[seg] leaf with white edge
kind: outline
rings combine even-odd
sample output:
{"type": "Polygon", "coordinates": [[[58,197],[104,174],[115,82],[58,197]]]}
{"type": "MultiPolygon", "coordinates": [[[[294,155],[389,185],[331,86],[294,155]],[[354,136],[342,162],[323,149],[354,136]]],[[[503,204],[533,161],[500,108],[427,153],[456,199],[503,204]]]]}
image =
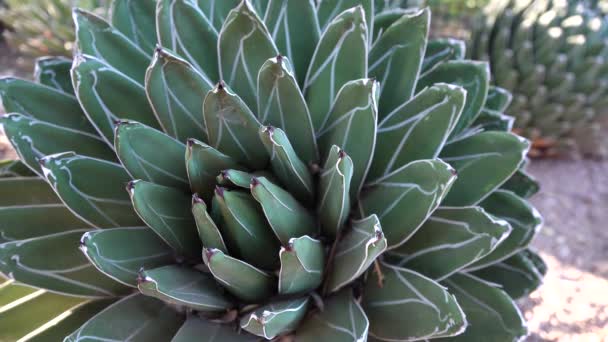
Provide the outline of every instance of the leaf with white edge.
{"type": "Polygon", "coordinates": [[[423,159],[432,159],[437,157],[444,146],[462,111],[467,93],[463,88],[445,84],[437,84],[423,90],[412,99],[398,107],[382,119],[378,126],[377,140],[373,160],[368,177],[372,180],[381,177],[410,162],[423,159]]]}
{"type": "Polygon", "coordinates": [[[205,98],[203,108],[205,124],[208,131],[209,144],[239,162],[254,169],[264,169],[268,161],[268,156],[258,134],[261,125],[255,116],[239,96],[233,92],[221,81],[205,98]]]}
{"type": "Polygon", "coordinates": [[[459,60],[455,61],[449,61],[441,64],[431,71],[420,78],[416,88],[420,90],[438,83],[447,83],[463,87],[467,92],[466,102],[461,116],[452,133],[452,137],[456,137],[475,121],[482,109],[486,100],[489,86],[490,74],[488,63],[465,60],[459,60]]]}
{"type": "Polygon", "coordinates": [[[243,0],[198,0],[198,7],[204,12],[211,23],[219,32],[230,11],[236,7],[243,0]]]}
{"type": "Polygon", "coordinates": [[[156,4],[156,0],[113,0],[111,8],[111,22],[112,26],[126,36],[132,42],[142,50],[149,53],[155,48],[157,42],[155,16],[156,4]]]}
{"type": "Polygon", "coordinates": [[[295,74],[299,84],[303,84],[309,65],[312,55],[320,37],[320,29],[317,17],[316,6],[314,0],[269,0],[268,7],[264,20],[280,52],[284,53],[287,57],[293,61],[295,74]]]}
{"type": "Polygon", "coordinates": [[[123,119],[136,121],[155,128],[161,128],[148,101],[143,84],[138,83],[93,57],[84,55],[77,55],[72,70],[72,79],[79,102],[87,117],[101,135],[113,146],[115,123],[123,119]]]}
{"type": "Polygon", "coordinates": [[[337,242],[331,265],[329,265],[331,271],[328,276],[327,284],[329,292],[334,292],[349,284],[365,272],[369,267],[387,248],[387,241],[382,231],[378,217],[374,214],[364,219],[352,222],[352,226],[342,239],[337,242]]]}
{"type": "Polygon", "coordinates": [[[338,146],[347,153],[353,162],[353,175],[351,180],[350,193],[351,200],[356,199],[369,171],[373,157],[376,142],[377,126],[377,115],[378,83],[371,79],[349,81],[340,90],[331,111],[321,125],[317,135],[322,158],[327,157],[333,145],[338,146]]]}
{"type": "Polygon", "coordinates": [[[404,15],[384,31],[374,44],[369,54],[369,75],[376,78],[380,84],[379,116],[381,120],[413,96],[425,53],[430,22],[430,9],[424,9],[410,15],[404,15]]]}
{"type": "Polygon", "coordinates": [[[256,12],[258,13],[261,18],[265,12],[266,14],[266,12],[268,5],[269,0],[249,0],[252,4],[253,5],[256,12]]]}
{"type": "Polygon", "coordinates": [[[515,120],[515,118],[511,116],[503,114],[500,112],[495,111],[484,108],[468,130],[471,131],[477,131],[481,130],[486,131],[498,131],[509,132],[512,130],[515,120]]]}
{"type": "Polygon", "coordinates": [[[175,262],[175,254],[172,249],[163,242],[154,231],[147,227],[127,227],[90,231],[81,236],[80,249],[84,254],[97,269],[111,278],[127,286],[138,287],[138,271],[143,268],[148,269],[163,266],[175,262]]]}
{"type": "Polygon", "coordinates": [[[431,71],[436,67],[449,60],[460,60],[464,58],[466,53],[466,46],[464,41],[451,38],[439,38],[435,39],[429,40],[427,45],[426,50],[422,64],[421,74],[423,75],[431,71]]]}
{"type": "Polygon", "coordinates": [[[368,337],[369,322],[365,313],[359,303],[354,297],[350,288],[347,288],[327,298],[324,302],[324,309],[321,311],[316,311],[304,319],[296,331],[297,342],[315,342],[324,341],[341,342],[366,341],[368,337]]]}
{"type": "Polygon", "coordinates": [[[442,205],[449,206],[465,206],[476,205],[511,177],[522,164],[529,149],[530,145],[528,141],[516,135],[506,132],[491,131],[480,133],[447,145],[441,152],[440,158],[455,168],[458,173],[458,178],[442,205]]]}
{"type": "MultiPolygon", "coordinates": [[[[225,324],[214,323],[204,319],[200,318],[196,315],[190,315],[180,329],[170,342],[189,342],[193,341],[208,342],[250,342],[259,341],[259,337],[243,332],[240,328],[238,332],[235,327],[225,324]]],[[[222,2],[226,0],[216,0],[222,2]]]]}
{"type": "Polygon", "coordinates": [[[131,179],[125,170],[120,164],[78,155],[69,152],[45,157],[41,161],[42,168],[47,180],[66,206],[77,216],[94,227],[104,228],[141,226],[142,222],[134,211],[127,192],[123,188],[131,179]],[[96,182],[91,182],[92,178],[96,182]]]}
{"type": "Polygon", "coordinates": [[[229,250],[233,256],[240,258],[256,267],[268,270],[275,270],[279,264],[278,254],[280,247],[279,241],[268,224],[259,203],[248,193],[236,190],[231,191],[218,187],[214,198],[217,202],[221,216],[220,230],[229,250]]]}
{"type": "Polygon", "coordinates": [[[318,210],[320,218],[321,227],[325,235],[334,238],[342,228],[350,212],[351,203],[349,193],[353,172],[353,163],[351,158],[342,150],[334,145],[331,149],[325,163],[323,170],[320,175],[319,192],[320,190],[318,210]]]}
{"type": "Polygon", "coordinates": [[[535,250],[528,248],[524,250],[520,252],[520,253],[533,263],[534,267],[538,270],[538,272],[545,276],[548,270],[548,266],[547,265],[541,256],[535,250]]]}
{"type": "Polygon", "coordinates": [[[529,244],[534,236],[540,229],[543,223],[543,219],[537,210],[528,202],[510,191],[502,190],[498,190],[493,193],[480,204],[487,212],[495,216],[508,222],[513,229],[511,233],[504,242],[499,245],[492,253],[470,266],[470,269],[479,269],[490,265],[509,257],[522,250],[529,244]]]}
{"type": "Polygon", "coordinates": [[[167,134],[182,142],[190,138],[197,138],[206,140],[207,135],[203,117],[203,105],[204,95],[213,88],[213,84],[206,76],[195,69],[186,61],[161,48],[157,48],[150,66],[147,71],[145,84],[147,96],[159,122],[167,134]]]}
{"type": "Polygon", "coordinates": [[[255,177],[266,177],[269,181],[276,182],[272,174],[266,171],[259,171],[252,173],[231,169],[222,170],[216,178],[217,184],[230,188],[250,189],[252,181],[255,177]]]}
{"type": "Polygon", "coordinates": [[[152,51],[146,51],[137,45],[117,29],[113,27],[104,19],[96,15],[81,9],[76,8],[73,12],[74,21],[76,28],[76,38],[77,53],[95,57],[106,64],[117,70],[122,74],[140,84],[143,84],[146,67],[149,63],[152,51]]]}
{"type": "Polygon", "coordinates": [[[33,171],[26,166],[23,162],[17,159],[15,160],[7,159],[3,159],[5,160],[0,160],[0,178],[23,177],[34,177],[37,175],[33,171]]]}
{"type": "MultiPolygon", "coordinates": [[[[385,31],[394,23],[405,15],[413,15],[420,10],[416,8],[402,8],[406,6],[402,6],[401,8],[394,8],[389,11],[378,13],[374,16],[374,21],[372,47],[374,44],[382,34],[385,31]]],[[[376,8],[378,7],[376,4],[376,8]]]]}
{"type": "Polygon", "coordinates": [[[512,101],[513,96],[508,90],[495,86],[491,86],[489,89],[487,99],[485,104],[485,108],[495,111],[500,112],[504,112],[509,106],[512,101]]]}
{"type": "Polygon", "coordinates": [[[204,247],[218,249],[225,253],[228,252],[223,238],[216,224],[208,212],[206,203],[195,193],[192,200],[192,211],[196,224],[199,237],[204,247]]]}
{"type": "Polygon", "coordinates": [[[396,266],[407,268],[420,273],[433,279],[438,280],[446,278],[492,252],[498,245],[504,241],[511,232],[511,228],[506,221],[495,219],[479,207],[465,207],[463,208],[439,208],[433,214],[412,237],[399,247],[387,253],[388,262],[396,266]]]}
{"type": "Polygon", "coordinates": [[[39,83],[63,92],[69,94],[73,95],[74,91],[70,75],[70,70],[72,66],[72,60],[64,57],[41,57],[36,60],[34,75],[34,79],[39,83]]]}
{"type": "Polygon", "coordinates": [[[136,122],[121,121],[116,124],[115,149],[120,160],[133,179],[140,179],[160,185],[168,186],[186,190],[190,189],[186,167],[185,159],[186,145],[157,130],[136,122]]]}
{"type": "Polygon", "coordinates": [[[221,12],[225,5],[235,0],[222,0],[198,1],[188,0],[159,0],[157,4],[156,17],[158,41],[162,46],[173,51],[187,60],[198,70],[214,81],[219,79],[217,49],[219,28],[213,25],[214,16],[210,15],[199,7],[211,6],[212,12],[215,7],[221,12]]]}
{"type": "Polygon", "coordinates": [[[358,205],[361,217],[377,214],[390,249],[397,247],[410,238],[440,204],[456,178],[454,169],[447,164],[439,160],[422,160],[413,162],[372,183],[366,185],[362,192],[358,205]]]}
{"type": "Polygon", "coordinates": [[[260,307],[241,318],[240,323],[241,328],[250,333],[264,338],[270,340],[278,336],[294,331],[307,312],[309,301],[309,296],[297,299],[285,300],[268,304],[260,307]]]}
{"type": "Polygon", "coordinates": [[[337,1],[333,0],[319,0],[318,3],[317,14],[320,27],[322,32],[326,31],[333,21],[345,11],[356,7],[360,7],[360,11],[365,14],[365,20],[369,29],[369,33],[373,32],[374,4],[374,0],[341,0],[337,1]]]}
{"type": "Polygon", "coordinates": [[[190,308],[194,310],[206,312],[219,312],[228,310],[232,307],[232,303],[226,298],[221,289],[210,274],[206,274],[188,267],[176,265],[170,265],[141,272],[138,288],[145,295],[155,297],[169,303],[190,308]]]}
{"type": "Polygon", "coordinates": [[[13,302],[41,290],[26,285],[22,285],[11,279],[5,280],[3,276],[0,273],[0,312],[5,311],[4,307],[7,305],[14,305],[13,302]]]}
{"type": "MultiPolygon", "coordinates": [[[[18,176],[20,177],[0,178],[0,207],[44,205],[47,204],[60,204],[61,202],[55,193],[45,180],[41,178],[32,176],[24,177],[18,176]]],[[[8,222],[4,220],[0,220],[0,222],[8,222]]]]}
{"type": "Polygon", "coordinates": [[[260,138],[265,147],[270,159],[270,165],[274,174],[285,186],[290,193],[303,203],[310,204],[314,201],[314,184],[312,175],[307,165],[299,158],[290,141],[287,134],[283,130],[270,126],[260,128],[259,132],[260,138]]]}
{"type": "Polygon", "coordinates": [[[367,59],[368,29],[362,7],[356,7],[345,11],[333,20],[324,32],[315,50],[302,88],[310,111],[312,122],[315,132],[319,132],[322,124],[328,116],[337,94],[344,84],[350,81],[367,77],[368,57],[367,59]]]}
{"type": "Polygon", "coordinates": [[[65,338],[64,342],[76,342],[89,340],[104,341],[131,341],[135,342],[152,341],[170,341],[184,321],[185,317],[175,311],[175,308],[168,305],[157,299],[138,294],[133,295],[123,298],[108,307],[96,315],[71,334],[65,338]]]}
{"type": "Polygon", "coordinates": [[[244,262],[224,254],[221,250],[203,248],[203,258],[206,264],[218,283],[224,287],[229,292],[241,300],[249,302],[255,302],[266,299],[274,293],[276,289],[276,280],[274,276],[244,262]]]}
{"type": "MultiPolygon", "coordinates": [[[[257,96],[257,115],[262,124],[268,125],[280,128],[287,133],[299,158],[307,164],[317,162],[319,157],[310,115],[306,102],[295,79],[288,59],[280,55],[265,62],[259,72],[257,80],[258,89],[257,96]]],[[[307,1],[297,0],[282,2],[283,6],[296,2],[300,4],[307,3],[307,1]]]]}
{"type": "Polygon", "coordinates": [[[527,199],[531,197],[537,193],[540,189],[540,185],[536,179],[524,170],[520,169],[513,174],[501,187],[501,189],[511,191],[523,198],[527,199]]]}
{"type": "Polygon", "coordinates": [[[463,334],[451,338],[450,341],[518,341],[525,337],[527,333],[526,325],[523,317],[513,300],[502,290],[476,277],[463,273],[459,273],[442,282],[455,297],[462,308],[469,324],[463,334]]]}
{"type": "Polygon", "coordinates": [[[229,13],[218,36],[218,59],[221,79],[233,88],[250,108],[257,108],[257,76],[258,72],[266,60],[280,54],[270,34],[264,23],[256,13],[249,1],[243,1],[229,13]]]}
{"type": "Polygon", "coordinates": [[[0,245],[0,272],[19,282],[58,293],[84,297],[111,297],[124,294],[128,288],[116,282],[98,271],[75,246],[79,243],[81,236],[91,228],[84,225],[82,227],[56,233],[13,242],[6,242],[0,245]]]}
{"type": "Polygon", "coordinates": [[[281,267],[279,273],[278,292],[282,295],[304,293],[315,289],[322,283],[325,258],[325,253],[323,245],[321,241],[313,239],[308,236],[303,236],[299,238],[291,238],[286,247],[282,247],[279,253],[281,263],[281,267]]]}
{"type": "Polygon", "coordinates": [[[132,181],[127,187],[135,210],[142,220],[179,255],[181,255],[200,260],[201,243],[198,236],[194,219],[191,212],[191,200],[190,196],[182,191],[177,189],[143,181],[132,181]]]}

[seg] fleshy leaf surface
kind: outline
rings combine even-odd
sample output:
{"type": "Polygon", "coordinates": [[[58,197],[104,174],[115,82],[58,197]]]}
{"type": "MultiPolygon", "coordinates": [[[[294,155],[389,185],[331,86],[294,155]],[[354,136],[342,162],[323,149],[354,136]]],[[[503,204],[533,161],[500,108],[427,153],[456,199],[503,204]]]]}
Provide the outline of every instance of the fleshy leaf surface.
{"type": "Polygon", "coordinates": [[[321,241],[313,239],[308,236],[303,236],[299,238],[292,238],[286,247],[282,247],[279,253],[281,262],[281,267],[279,273],[278,292],[283,295],[301,293],[313,290],[319,286],[322,281],[325,262],[325,253],[323,245],[321,241]]]}
{"type": "Polygon", "coordinates": [[[287,300],[271,303],[261,307],[246,315],[240,320],[240,326],[245,330],[253,334],[269,340],[273,339],[279,335],[293,331],[304,317],[308,308],[309,300],[308,296],[303,298],[287,300]]]}

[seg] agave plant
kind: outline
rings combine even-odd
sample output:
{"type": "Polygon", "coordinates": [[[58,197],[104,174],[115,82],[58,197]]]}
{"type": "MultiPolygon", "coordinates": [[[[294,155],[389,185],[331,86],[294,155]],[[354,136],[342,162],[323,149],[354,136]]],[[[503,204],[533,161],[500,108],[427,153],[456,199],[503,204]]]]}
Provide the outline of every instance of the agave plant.
{"type": "Polygon", "coordinates": [[[491,61],[494,83],[514,92],[514,100],[508,111],[517,117],[516,128],[535,141],[538,148],[534,155],[557,155],[577,148],[584,154],[603,156],[608,152],[608,141],[602,131],[601,121],[608,122],[606,109],[608,90],[608,47],[605,42],[608,36],[607,18],[601,9],[607,7],[597,1],[535,0],[516,1],[505,0],[495,0],[488,5],[474,30],[471,57],[491,61]]]}
{"type": "Polygon", "coordinates": [[[512,300],[527,295],[539,285],[546,266],[527,246],[542,222],[539,214],[525,199],[538,190],[535,181],[523,171],[529,142],[509,132],[513,120],[501,113],[510,99],[504,90],[489,86],[488,64],[464,59],[465,48],[461,40],[428,40],[429,10],[402,10],[385,1],[206,1],[175,0],[149,1],[114,0],[111,22],[79,9],[74,10],[78,52],[73,61],[49,57],[38,61],[37,83],[10,78],[0,81],[0,94],[9,114],[1,121],[22,162],[3,163],[0,184],[0,271],[9,279],[0,290],[0,338],[78,341],[249,341],[254,340],[339,341],[398,341],[440,338],[471,340],[511,341],[526,335],[525,321],[512,300]]]}

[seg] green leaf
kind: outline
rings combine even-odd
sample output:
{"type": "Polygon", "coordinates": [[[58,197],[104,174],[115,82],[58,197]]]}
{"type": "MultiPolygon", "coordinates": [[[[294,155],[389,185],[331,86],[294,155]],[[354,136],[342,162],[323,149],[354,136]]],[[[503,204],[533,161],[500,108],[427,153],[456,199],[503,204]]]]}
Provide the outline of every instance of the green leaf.
{"type": "Polygon", "coordinates": [[[548,266],[547,265],[540,255],[534,250],[529,248],[528,248],[524,250],[520,252],[520,253],[533,263],[535,268],[537,269],[539,273],[545,276],[548,270],[548,266]]]}
{"type": "Polygon", "coordinates": [[[112,26],[106,21],[100,17],[84,10],[76,8],[73,12],[77,38],[76,43],[78,54],[90,55],[97,58],[139,84],[143,84],[146,66],[148,65],[152,51],[147,52],[132,41],[128,37],[112,26]]]}
{"type": "Polygon", "coordinates": [[[72,66],[72,60],[62,57],[41,57],[36,60],[34,75],[34,79],[39,83],[71,95],[73,95],[74,91],[70,75],[70,70],[72,66]]]}
{"type": "Polygon", "coordinates": [[[189,190],[189,183],[186,168],[185,158],[186,146],[182,143],[159,131],[152,128],[136,122],[120,121],[117,125],[114,144],[118,157],[133,179],[139,179],[166,186],[189,190]]]}
{"type": "Polygon", "coordinates": [[[206,140],[207,135],[203,117],[203,105],[204,95],[214,87],[206,75],[200,73],[188,62],[161,48],[157,48],[150,66],[147,71],[145,85],[148,98],[161,126],[167,134],[182,142],[190,138],[197,138],[206,140]]]}
{"type": "Polygon", "coordinates": [[[77,330],[65,338],[64,342],[77,342],[85,338],[90,340],[123,341],[127,340],[135,342],[144,341],[170,341],[184,321],[184,317],[176,313],[174,308],[165,304],[157,299],[138,294],[135,294],[124,298],[106,308],[84,324],[77,330]]]}
{"type": "Polygon", "coordinates": [[[330,23],[324,32],[315,50],[302,88],[309,108],[314,129],[318,133],[322,125],[331,109],[337,94],[344,84],[350,81],[367,77],[367,41],[368,30],[363,7],[356,7],[344,11],[330,23]]]}
{"type": "Polygon", "coordinates": [[[325,253],[323,245],[321,241],[313,239],[308,236],[302,236],[302,237],[290,239],[286,247],[282,247],[279,254],[281,262],[281,267],[279,272],[278,293],[284,295],[302,293],[314,290],[321,284],[323,276],[325,257],[325,253]]]}
{"type": "Polygon", "coordinates": [[[421,73],[424,75],[443,63],[450,60],[459,60],[465,58],[466,46],[464,41],[451,38],[439,38],[430,40],[428,42],[422,65],[421,73]]]}
{"type": "Polygon", "coordinates": [[[156,17],[158,41],[160,45],[182,56],[198,70],[206,75],[212,80],[219,80],[217,52],[218,32],[219,27],[214,25],[221,16],[220,26],[224,19],[225,14],[217,12],[226,12],[236,0],[208,1],[198,1],[199,5],[194,0],[159,0],[157,4],[156,17]],[[201,8],[209,6],[217,15],[213,15],[201,8]]]}
{"type": "Polygon", "coordinates": [[[318,210],[322,228],[324,235],[334,238],[342,228],[349,215],[351,205],[349,193],[353,172],[353,166],[352,159],[342,150],[334,145],[331,149],[325,163],[323,170],[320,175],[319,192],[320,190],[318,210]]]}
{"type": "Polygon", "coordinates": [[[128,184],[129,193],[135,210],[142,220],[172,248],[174,249],[177,254],[200,260],[201,243],[198,238],[195,222],[191,212],[191,200],[190,196],[182,191],[177,189],[143,181],[134,181],[128,184]]]}
{"type": "Polygon", "coordinates": [[[351,10],[356,7],[359,7],[358,11],[361,11],[367,24],[370,33],[373,32],[374,0],[343,0],[339,1],[331,0],[318,0],[318,5],[317,14],[320,26],[322,32],[326,31],[336,19],[342,15],[344,11],[351,10]]]}
{"type": "Polygon", "coordinates": [[[421,77],[417,85],[417,89],[420,90],[437,83],[447,83],[463,87],[467,92],[466,101],[463,112],[452,133],[452,138],[465,130],[477,117],[481,111],[486,101],[489,85],[490,74],[489,67],[487,62],[478,62],[466,60],[460,60],[458,61],[449,61],[439,65],[432,71],[421,77]]]}
{"type": "Polygon", "coordinates": [[[317,135],[322,158],[327,158],[333,145],[338,146],[347,153],[353,162],[353,174],[350,189],[351,200],[355,199],[360,191],[369,169],[372,161],[376,142],[377,126],[377,115],[378,83],[371,79],[363,79],[349,82],[344,85],[338,94],[331,111],[321,125],[317,135]]]}
{"type": "Polygon", "coordinates": [[[0,160],[0,178],[21,177],[33,177],[37,175],[30,169],[20,160],[14,160],[6,159],[4,160],[0,160]]]}
{"type": "Polygon", "coordinates": [[[504,112],[509,106],[512,101],[513,96],[508,90],[495,86],[491,86],[489,89],[487,99],[485,104],[485,108],[495,111],[500,112],[504,112]]]}
{"type": "Polygon", "coordinates": [[[39,163],[41,159],[47,155],[68,151],[73,151],[80,154],[112,161],[117,160],[112,150],[108,148],[104,140],[96,134],[86,132],[59,125],[49,122],[41,121],[34,118],[19,114],[8,114],[0,118],[0,124],[2,124],[7,137],[12,144],[20,158],[28,167],[40,175],[42,175],[42,170],[39,163]]]}
{"type": "Polygon", "coordinates": [[[207,204],[195,193],[192,200],[192,211],[196,224],[199,237],[204,247],[218,249],[225,253],[228,252],[223,238],[216,224],[207,211],[207,204]]]}
{"type": "Polygon", "coordinates": [[[522,339],[527,333],[526,324],[517,306],[505,292],[475,277],[465,273],[461,273],[446,279],[443,283],[456,298],[467,318],[469,325],[464,333],[449,340],[452,341],[513,341],[522,339]]]}
{"type": "Polygon", "coordinates": [[[404,244],[388,253],[391,264],[410,269],[436,280],[443,279],[487,255],[506,239],[512,229],[506,221],[495,219],[479,207],[464,207],[462,208],[439,208],[422,226],[411,239],[407,240],[404,244]]]}
{"type": "Polygon", "coordinates": [[[128,39],[145,52],[151,52],[155,47],[157,42],[155,17],[156,1],[120,0],[113,0],[111,10],[111,22],[112,26],[126,36],[128,39]]]}
{"type": "MultiPolygon", "coordinates": [[[[420,10],[416,8],[402,8],[406,6],[392,8],[390,11],[385,11],[375,14],[373,22],[374,24],[373,29],[372,42],[372,46],[378,39],[382,34],[385,31],[394,23],[405,15],[413,15],[420,10]]],[[[375,6],[376,9],[380,7],[377,3],[375,6]]]]}
{"type": "Polygon", "coordinates": [[[92,226],[104,228],[140,226],[142,222],[134,211],[127,192],[123,187],[130,181],[130,177],[121,165],[107,161],[78,155],[70,152],[48,156],[40,161],[47,180],[66,206],[77,216],[92,226]],[[92,178],[96,182],[91,182],[92,178]]]}
{"type": "Polygon", "coordinates": [[[155,297],[169,303],[190,308],[194,310],[206,312],[220,312],[230,309],[232,305],[230,301],[223,295],[222,290],[217,284],[211,275],[205,274],[188,267],[176,265],[171,265],[149,270],[142,271],[138,287],[141,292],[146,295],[155,297]]]}
{"type": "Polygon", "coordinates": [[[287,56],[293,61],[296,76],[300,85],[303,84],[312,55],[320,37],[320,29],[317,17],[316,6],[314,0],[269,0],[268,7],[264,20],[279,50],[287,56]]]}
{"type": "Polygon", "coordinates": [[[536,179],[524,170],[520,169],[513,174],[501,187],[501,189],[511,191],[523,198],[529,198],[536,194],[540,189],[540,185],[536,179]]]}
{"type": "Polygon", "coordinates": [[[469,130],[476,131],[482,130],[485,131],[498,131],[509,132],[512,130],[515,120],[515,118],[511,116],[505,115],[499,112],[494,111],[484,108],[474,122],[469,130]]]}
{"type": "Polygon", "coordinates": [[[337,293],[325,300],[324,305],[324,310],[320,311],[316,311],[310,315],[301,323],[296,332],[297,341],[302,342],[313,342],[324,341],[341,342],[366,341],[368,336],[369,322],[364,311],[357,300],[353,296],[351,288],[347,288],[337,293]]]}
{"type": "Polygon", "coordinates": [[[83,226],[83,227],[18,241],[6,242],[0,245],[0,272],[7,275],[19,282],[45,289],[58,293],[84,297],[109,297],[124,294],[126,288],[99,272],[82,254],[76,247],[80,241],[80,237],[91,228],[83,226]]]}
{"type": "MultiPolygon", "coordinates": [[[[257,98],[257,110],[258,118],[262,123],[280,128],[289,136],[296,154],[307,164],[317,162],[319,157],[310,115],[306,102],[294,77],[289,60],[280,55],[265,62],[259,72],[257,82],[258,87],[257,98]]],[[[309,2],[298,0],[281,1],[282,7],[291,4],[304,4],[309,2]]],[[[299,31],[299,35],[306,33],[299,31]]],[[[274,0],[273,4],[279,2],[274,0]]]]}
{"type": "Polygon", "coordinates": [[[239,191],[230,191],[223,188],[217,188],[215,198],[216,199],[221,213],[222,223],[220,229],[228,247],[234,256],[240,258],[256,267],[268,270],[275,270],[279,264],[278,251],[279,253],[280,244],[273,231],[268,225],[265,219],[264,214],[259,204],[250,194],[239,191]]]}
{"type": "Polygon", "coordinates": [[[260,128],[259,132],[260,138],[265,147],[270,159],[270,165],[273,173],[297,199],[306,204],[311,204],[314,200],[315,195],[314,190],[313,177],[306,164],[299,158],[291,144],[287,135],[283,130],[270,126],[260,128]]]}
{"type": "Polygon", "coordinates": [[[233,88],[250,108],[257,108],[257,78],[258,72],[267,59],[274,57],[279,53],[269,32],[264,23],[258,16],[249,1],[243,1],[229,13],[219,34],[217,47],[220,73],[220,77],[233,88]]]}
{"type": "Polygon", "coordinates": [[[209,144],[239,162],[254,169],[264,169],[268,161],[268,156],[262,143],[259,138],[258,132],[261,125],[246,104],[229,88],[221,82],[205,97],[203,108],[205,122],[208,132],[209,144]]]}
{"type": "Polygon", "coordinates": [[[480,204],[487,212],[495,216],[508,222],[512,226],[512,231],[505,241],[498,246],[491,254],[471,265],[470,269],[477,269],[485,267],[499,261],[503,260],[525,248],[540,229],[543,223],[542,218],[539,213],[529,202],[506,190],[497,190],[480,204]]]}
{"type": "Polygon", "coordinates": [[[378,217],[374,214],[364,219],[357,221],[353,221],[351,228],[337,244],[333,258],[333,263],[330,265],[331,271],[328,276],[327,285],[330,292],[334,292],[349,284],[365,272],[369,267],[387,248],[387,241],[382,231],[378,217]]]}
{"type": "Polygon", "coordinates": [[[456,179],[455,172],[449,165],[439,160],[422,160],[408,164],[386,176],[381,178],[374,182],[369,184],[363,189],[359,203],[360,212],[361,216],[377,214],[390,249],[397,247],[411,237],[439,205],[456,179]]]}
{"type": "Polygon", "coordinates": [[[441,152],[440,158],[456,169],[458,173],[458,178],[443,204],[449,206],[467,206],[477,204],[507,180],[521,166],[529,148],[528,141],[511,133],[491,131],[480,133],[447,145],[441,152]]]}
{"type": "Polygon", "coordinates": [[[193,341],[208,342],[248,342],[259,341],[258,337],[239,331],[230,325],[224,324],[214,323],[200,318],[196,315],[192,315],[188,317],[186,321],[170,342],[189,342],[193,341]]]}
{"type": "Polygon", "coordinates": [[[138,286],[138,271],[143,268],[154,268],[173,263],[175,259],[173,251],[148,227],[126,227],[110,229],[90,231],[83,235],[81,239],[80,249],[97,269],[111,278],[127,286],[134,287],[138,286]]]}
{"type": "MultiPolygon", "coordinates": [[[[0,207],[11,206],[29,206],[51,204],[59,204],[61,202],[55,193],[49,185],[44,179],[36,177],[15,177],[11,178],[0,178],[0,207]]],[[[0,220],[2,222],[7,222],[4,220],[0,220]]]]}
{"type": "Polygon", "coordinates": [[[259,177],[264,177],[272,182],[277,182],[274,178],[272,173],[263,170],[252,173],[231,169],[226,170],[222,170],[216,178],[218,184],[230,188],[237,188],[250,190],[251,185],[254,178],[259,177]]]}
{"type": "Polygon", "coordinates": [[[224,254],[221,250],[204,248],[203,252],[203,256],[205,263],[217,281],[232,294],[243,301],[250,302],[256,302],[272,296],[276,289],[276,280],[272,275],[239,260],[224,254]]]}
{"type": "Polygon", "coordinates": [[[22,285],[11,279],[5,281],[1,274],[0,276],[1,280],[0,281],[0,311],[4,311],[6,305],[14,305],[13,302],[25,297],[38,291],[44,291],[26,285],[22,285]]]}
{"type": "Polygon", "coordinates": [[[413,271],[384,264],[381,268],[384,277],[381,285],[374,274],[369,276],[365,285],[362,305],[370,321],[369,335],[378,341],[405,341],[453,336],[461,333],[467,325],[467,319],[455,297],[439,284],[413,271]]]}
{"type": "Polygon", "coordinates": [[[426,48],[430,21],[430,10],[424,9],[410,15],[404,15],[384,31],[374,44],[369,54],[369,74],[380,82],[379,116],[382,119],[409,100],[413,95],[421,68],[426,48]]]}
{"type": "Polygon", "coordinates": [[[285,245],[292,239],[306,235],[315,235],[318,231],[317,223],[314,216],[292,196],[289,192],[274,184],[264,177],[259,178],[253,178],[251,185],[251,193],[255,199],[259,202],[266,218],[275,234],[280,242],[285,245]]]}
{"type": "Polygon", "coordinates": [[[205,13],[212,25],[214,27],[218,30],[220,30],[229,13],[233,8],[237,7],[242,0],[228,0],[216,1],[198,0],[198,7],[205,13]]]}
{"type": "Polygon", "coordinates": [[[157,120],[147,98],[143,84],[138,83],[94,57],[78,55],[75,59],[72,75],[73,82],[78,99],[89,120],[112,147],[113,147],[115,122],[125,119],[136,121],[155,128],[159,128],[157,120]]]}
{"type": "Polygon", "coordinates": [[[258,308],[254,311],[241,318],[240,323],[241,328],[253,334],[264,338],[270,340],[276,337],[293,331],[304,317],[308,308],[309,300],[308,296],[303,298],[274,302],[258,308]]]}
{"type": "Polygon", "coordinates": [[[445,144],[462,111],[466,96],[466,92],[463,88],[445,84],[438,84],[421,91],[411,100],[398,107],[381,121],[378,126],[377,142],[369,175],[369,179],[375,179],[383,176],[406,164],[417,160],[437,158],[445,144]]]}

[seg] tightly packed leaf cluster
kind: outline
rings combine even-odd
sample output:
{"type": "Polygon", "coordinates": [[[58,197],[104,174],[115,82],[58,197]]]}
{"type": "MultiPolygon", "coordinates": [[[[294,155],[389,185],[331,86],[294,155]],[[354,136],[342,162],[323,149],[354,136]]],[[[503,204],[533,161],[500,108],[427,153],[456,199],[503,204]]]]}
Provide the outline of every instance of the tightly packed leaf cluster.
{"type": "Polygon", "coordinates": [[[527,248],[542,220],[526,199],[537,191],[537,184],[523,170],[529,142],[511,132],[512,119],[502,114],[510,95],[502,89],[490,86],[488,64],[464,59],[465,43],[451,39],[428,40],[430,11],[400,9],[400,2],[361,0],[324,1],[282,0],[261,1],[221,0],[114,0],[110,22],[81,9],[74,10],[78,51],[73,61],[49,57],[38,61],[37,83],[12,78],[0,80],[0,95],[8,113],[2,120],[7,135],[22,160],[3,163],[0,184],[0,271],[8,278],[0,291],[0,340],[14,340],[27,336],[42,341],[128,340],[133,341],[245,341],[258,340],[335,341],[405,341],[441,338],[469,341],[511,341],[526,335],[525,321],[512,300],[526,295],[538,286],[546,269],[541,259],[527,248]]]}
{"type": "Polygon", "coordinates": [[[515,97],[508,111],[517,117],[516,126],[526,136],[538,142],[539,154],[549,156],[577,150],[583,154],[602,157],[608,154],[608,140],[603,133],[603,122],[608,123],[608,44],[608,18],[602,9],[606,9],[606,3],[599,1],[531,0],[495,0],[490,3],[474,28],[471,55],[474,59],[490,60],[495,84],[512,92],[515,97]]]}

